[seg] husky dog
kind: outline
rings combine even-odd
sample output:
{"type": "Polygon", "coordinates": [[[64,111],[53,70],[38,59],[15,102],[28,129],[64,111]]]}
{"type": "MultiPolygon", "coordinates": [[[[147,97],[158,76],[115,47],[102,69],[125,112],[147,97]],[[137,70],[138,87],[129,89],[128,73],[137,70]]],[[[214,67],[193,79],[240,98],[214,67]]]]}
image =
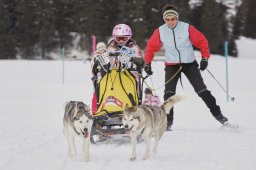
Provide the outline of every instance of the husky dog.
{"type": "Polygon", "coordinates": [[[74,137],[77,136],[81,136],[83,139],[83,153],[84,159],[85,161],[89,161],[89,153],[90,135],[92,123],[92,116],[91,116],[89,107],[82,102],[78,101],[71,101],[66,103],[65,108],[65,112],[63,120],[64,130],[64,135],[66,136],[68,144],[68,152],[70,157],[74,157],[76,155],[76,151],[74,141],[74,137]]]}
{"type": "Polygon", "coordinates": [[[132,161],[136,159],[136,150],[137,136],[140,135],[143,137],[146,145],[146,150],[143,158],[144,160],[149,158],[150,150],[151,137],[153,136],[155,139],[153,150],[154,154],[155,152],[156,154],[157,150],[158,143],[161,137],[166,130],[167,126],[167,115],[165,114],[168,114],[170,110],[174,105],[176,103],[182,99],[182,97],[178,96],[172,96],[163,103],[161,107],[153,106],[142,105],[140,106],[133,106],[129,108],[127,104],[126,104],[123,115],[122,120],[122,122],[124,126],[124,128],[128,128],[131,129],[130,133],[132,149],[132,154],[130,160],[132,161]]]}

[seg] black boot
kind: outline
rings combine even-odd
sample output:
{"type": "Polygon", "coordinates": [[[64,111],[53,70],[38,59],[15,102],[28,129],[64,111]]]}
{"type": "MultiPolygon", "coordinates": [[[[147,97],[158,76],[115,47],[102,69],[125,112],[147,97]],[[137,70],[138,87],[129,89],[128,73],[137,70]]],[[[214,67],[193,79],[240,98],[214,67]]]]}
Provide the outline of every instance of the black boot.
{"type": "MultiPolygon", "coordinates": [[[[167,126],[166,131],[171,131],[172,125],[173,125],[173,121],[174,113],[173,108],[172,108],[169,113],[168,115],[167,113],[167,126]]],[[[167,92],[169,93],[165,92],[164,97],[165,102],[169,97],[176,95],[174,94],[176,93],[167,92]]]]}
{"type": "Polygon", "coordinates": [[[216,105],[215,108],[211,109],[210,110],[213,115],[217,121],[218,120],[221,124],[225,124],[228,120],[225,116],[223,116],[221,112],[220,107],[216,105]]]}
{"type": "Polygon", "coordinates": [[[166,131],[171,131],[172,130],[171,127],[172,129],[173,119],[173,108],[172,108],[167,116],[167,126],[166,131]]]}
{"type": "Polygon", "coordinates": [[[216,103],[216,99],[212,95],[210,91],[206,90],[204,91],[203,91],[198,94],[202,99],[210,110],[210,111],[215,118],[217,120],[222,124],[223,124],[227,123],[228,119],[222,115],[220,108],[216,103]]]}
{"type": "Polygon", "coordinates": [[[222,124],[226,124],[228,121],[228,119],[221,114],[216,117],[215,118],[222,124]]]}

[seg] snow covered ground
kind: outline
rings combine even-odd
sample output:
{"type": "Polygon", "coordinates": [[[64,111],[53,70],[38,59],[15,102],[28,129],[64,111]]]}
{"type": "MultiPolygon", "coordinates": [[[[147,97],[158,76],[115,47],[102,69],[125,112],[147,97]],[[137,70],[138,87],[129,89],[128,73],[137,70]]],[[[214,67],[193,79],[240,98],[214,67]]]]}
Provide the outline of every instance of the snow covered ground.
{"type": "MultiPolygon", "coordinates": [[[[254,77],[256,73],[256,57],[245,58],[241,57],[237,59],[229,58],[229,87],[230,95],[235,97],[235,102],[227,102],[225,94],[212,77],[206,71],[202,73],[208,87],[216,98],[225,116],[229,118],[230,122],[240,125],[238,130],[223,129],[219,123],[212,117],[209,111],[201,100],[194,92],[184,75],[183,78],[184,90],[179,85],[178,94],[186,96],[185,100],[176,105],[173,132],[166,132],[160,142],[157,155],[151,155],[150,160],[142,161],[145,147],[143,143],[138,144],[137,160],[133,162],[129,161],[131,151],[129,142],[120,143],[116,142],[91,145],[91,162],[82,162],[81,142],[78,137],[76,143],[78,154],[73,160],[67,156],[67,143],[62,132],[62,120],[64,112],[64,102],[70,100],[80,100],[90,104],[92,93],[92,85],[90,79],[90,64],[79,61],[65,61],[65,84],[62,84],[62,61],[28,61],[18,60],[14,61],[4,60],[0,61],[0,169],[7,170],[71,170],[75,169],[108,170],[122,169],[137,170],[145,169],[150,170],[160,169],[167,170],[254,170],[256,166],[256,113],[253,106],[256,95],[256,81],[254,77]]],[[[209,69],[225,88],[225,59],[219,56],[212,56],[209,62],[209,69]]],[[[153,66],[154,74],[152,78],[156,89],[164,83],[163,63],[154,61],[153,66]]],[[[163,97],[163,87],[156,92],[159,96],[163,97]]],[[[249,56],[253,54],[252,48],[246,52],[249,56]]]]}

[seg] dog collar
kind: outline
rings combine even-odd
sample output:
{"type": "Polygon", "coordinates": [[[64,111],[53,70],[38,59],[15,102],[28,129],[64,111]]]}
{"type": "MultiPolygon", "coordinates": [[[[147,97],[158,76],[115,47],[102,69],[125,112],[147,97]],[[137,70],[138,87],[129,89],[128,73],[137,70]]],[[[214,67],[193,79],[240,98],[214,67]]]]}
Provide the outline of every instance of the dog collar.
{"type": "Polygon", "coordinates": [[[76,127],[73,127],[75,131],[78,135],[81,135],[81,133],[77,132],[78,131],[74,128],[76,127]]]}

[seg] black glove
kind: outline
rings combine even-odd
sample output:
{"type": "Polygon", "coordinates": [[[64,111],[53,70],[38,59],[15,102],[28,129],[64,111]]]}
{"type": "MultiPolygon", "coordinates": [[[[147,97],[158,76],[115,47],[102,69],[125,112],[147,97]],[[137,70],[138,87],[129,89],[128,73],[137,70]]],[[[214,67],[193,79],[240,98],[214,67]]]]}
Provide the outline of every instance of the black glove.
{"type": "Polygon", "coordinates": [[[149,63],[150,64],[146,64],[144,67],[144,71],[149,75],[152,75],[153,74],[151,66],[151,63],[149,63]]]}
{"type": "Polygon", "coordinates": [[[203,58],[200,63],[200,70],[203,71],[207,68],[208,64],[208,59],[204,58],[203,58]]]}
{"type": "Polygon", "coordinates": [[[135,64],[139,67],[143,66],[144,65],[144,61],[143,58],[136,57],[132,57],[131,60],[131,61],[135,62],[133,63],[135,64]]]}

